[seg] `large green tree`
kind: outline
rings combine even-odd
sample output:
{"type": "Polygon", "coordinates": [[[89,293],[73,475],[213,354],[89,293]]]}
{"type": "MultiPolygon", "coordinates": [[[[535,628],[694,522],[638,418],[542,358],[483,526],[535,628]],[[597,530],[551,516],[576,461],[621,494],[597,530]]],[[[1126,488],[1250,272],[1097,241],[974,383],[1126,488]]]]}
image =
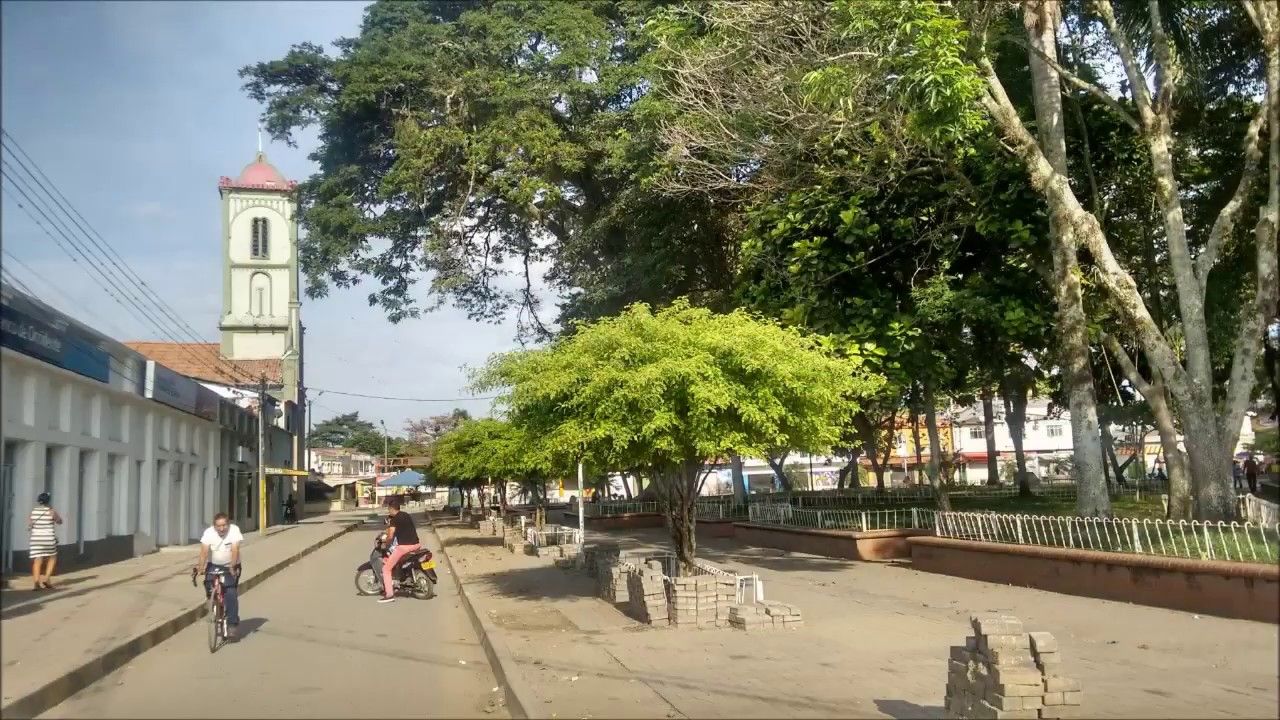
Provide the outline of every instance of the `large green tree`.
{"type": "Polygon", "coordinates": [[[318,172],[300,186],[300,220],[307,233],[299,250],[312,297],[372,279],[380,286],[368,296],[394,322],[451,301],[475,319],[494,320],[516,312],[522,334],[542,337],[549,333],[538,290],[543,273],[565,297],[560,311],[564,320],[610,314],[636,298],[660,303],[682,294],[710,303],[723,296],[731,278],[732,254],[719,208],[700,198],[670,198],[643,189],[653,161],[653,139],[638,104],[646,90],[643,59],[649,46],[641,28],[658,3],[634,0],[576,2],[510,0],[453,2],[383,0],[369,6],[359,36],[335,41],[336,55],[311,42],[295,46],[282,58],[242,68],[249,96],[265,105],[266,126],[275,137],[291,142],[299,128],[319,126],[318,172]],[[415,292],[416,283],[428,279],[426,291],[415,292]]]}
{"type": "Polygon", "coordinates": [[[642,468],[651,476],[665,510],[675,552],[687,567],[695,556],[694,500],[713,461],[736,454],[762,455],[768,448],[782,446],[818,452],[837,443],[847,407],[877,390],[881,379],[867,373],[855,359],[838,359],[830,343],[740,311],[720,315],[680,301],[658,312],[638,303],[617,316],[576,327],[574,332],[546,347],[497,356],[475,379],[478,388],[503,390],[501,401],[513,423],[546,442],[556,455],[619,469],[642,468]]]}
{"type": "MultiPolygon", "coordinates": [[[[360,419],[358,411],[339,415],[315,424],[310,433],[310,442],[313,447],[354,447],[350,444],[358,435],[377,433],[376,426],[371,422],[360,419]]],[[[377,450],[381,453],[381,445],[377,450]]]]}

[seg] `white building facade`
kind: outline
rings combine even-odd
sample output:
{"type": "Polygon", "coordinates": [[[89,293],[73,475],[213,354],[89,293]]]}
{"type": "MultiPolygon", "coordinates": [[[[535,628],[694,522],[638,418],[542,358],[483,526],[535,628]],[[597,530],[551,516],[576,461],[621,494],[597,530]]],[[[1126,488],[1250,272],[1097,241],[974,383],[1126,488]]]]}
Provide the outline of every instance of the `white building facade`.
{"type": "Polygon", "coordinates": [[[49,492],[65,523],[57,529],[60,554],[81,564],[108,562],[148,552],[157,545],[183,544],[197,539],[225,495],[219,461],[221,453],[217,398],[199,392],[195,383],[157,368],[139,355],[6,285],[3,290],[0,372],[3,448],[0,460],[4,474],[2,527],[5,566],[25,568],[28,543],[26,520],[40,492],[49,492]],[[173,407],[173,394],[191,398],[188,410],[173,407]]]}

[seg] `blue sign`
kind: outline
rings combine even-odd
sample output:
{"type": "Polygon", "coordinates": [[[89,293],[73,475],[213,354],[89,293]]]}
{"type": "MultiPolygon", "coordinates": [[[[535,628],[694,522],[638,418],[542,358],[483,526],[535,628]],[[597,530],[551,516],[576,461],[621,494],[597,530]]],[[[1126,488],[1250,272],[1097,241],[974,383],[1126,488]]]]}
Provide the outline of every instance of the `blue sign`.
{"type": "Polygon", "coordinates": [[[97,341],[55,314],[49,314],[47,319],[42,319],[34,312],[19,308],[11,301],[18,298],[6,293],[0,306],[0,345],[64,369],[104,383],[109,382],[111,373],[111,356],[97,341]]]}

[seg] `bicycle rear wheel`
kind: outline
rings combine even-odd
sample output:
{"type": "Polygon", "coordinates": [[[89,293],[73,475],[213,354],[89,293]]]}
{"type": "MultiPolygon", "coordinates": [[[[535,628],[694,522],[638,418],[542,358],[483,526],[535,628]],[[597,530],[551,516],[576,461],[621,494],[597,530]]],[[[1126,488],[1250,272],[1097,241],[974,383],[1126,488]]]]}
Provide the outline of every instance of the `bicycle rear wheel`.
{"type": "Polygon", "coordinates": [[[224,611],[218,597],[215,595],[209,599],[210,606],[209,615],[209,632],[208,630],[209,649],[211,653],[215,652],[218,648],[223,635],[223,630],[224,624],[223,617],[224,611]]]}

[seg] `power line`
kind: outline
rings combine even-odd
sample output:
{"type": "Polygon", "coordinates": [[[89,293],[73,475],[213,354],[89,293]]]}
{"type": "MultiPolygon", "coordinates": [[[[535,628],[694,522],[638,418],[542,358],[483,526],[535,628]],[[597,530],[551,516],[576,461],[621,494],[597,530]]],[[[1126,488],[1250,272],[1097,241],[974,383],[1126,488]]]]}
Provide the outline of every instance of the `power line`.
{"type": "MultiPolygon", "coordinates": [[[[132,307],[127,306],[95,277],[95,282],[120,304],[131,310],[142,311],[148,321],[165,336],[179,345],[186,345],[144,309],[139,299],[144,299],[159,310],[168,320],[170,325],[199,342],[204,342],[177,314],[169,309],[150,286],[121,258],[108,241],[90,225],[88,230],[84,227],[89,224],[7,130],[0,130],[9,143],[6,149],[28,176],[80,231],[98,251],[98,255],[115,267],[121,277],[129,282],[139,291],[136,297],[132,296],[89,258],[83,246],[70,235],[70,229],[59,220],[57,230],[98,273],[122,295],[126,297],[132,307]],[[35,168],[34,172],[14,151],[14,147],[35,168]],[[41,179],[53,187],[52,193],[41,179]]],[[[256,382],[246,371],[218,356],[215,361],[217,367],[230,377],[241,381],[256,382]]],[[[54,222],[45,211],[44,203],[33,200],[21,187],[17,187],[11,172],[7,177],[25,199],[53,226],[54,222]]],[[[193,353],[188,347],[182,350],[198,365],[204,365],[206,361],[193,353]]],[[[32,216],[33,220],[66,252],[66,247],[32,216]]],[[[22,204],[18,203],[29,216],[30,212],[22,204]]],[[[68,252],[72,260],[78,263],[75,257],[68,252]]],[[[6,160],[4,166],[12,168],[6,160]]]]}
{"type": "Polygon", "coordinates": [[[459,398],[415,398],[384,396],[338,391],[313,387],[309,387],[310,390],[322,391],[330,394],[370,399],[375,399],[393,401],[416,402],[461,402],[473,400],[484,400],[495,399],[501,396],[483,396],[459,398]]]}
{"type": "MultiPolygon", "coordinates": [[[[42,191],[49,202],[39,198],[35,199],[28,195],[22,187],[17,187],[20,194],[52,225],[56,224],[56,229],[60,235],[75,247],[77,253],[132,305],[131,310],[141,311],[147,321],[163,335],[181,345],[185,344],[175,336],[170,328],[163,327],[142,305],[143,300],[160,309],[169,321],[171,327],[179,327],[179,332],[185,327],[187,334],[199,341],[201,341],[194,331],[164,305],[163,301],[152,292],[153,297],[149,298],[142,292],[138,292],[137,296],[132,295],[98,264],[104,260],[116,268],[117,276],[129,281],[135,289],[140,290],[147,286],[122,259],[118,262],[107,254],[108,249],[116,258],[120,257],[96,229],[92,231],[102,240],[102,245],[84,228],[88,223],[54,185],[52,193],[40,178],[53,184],[34,161],[19,145],[18,150],[35,168],[34,172],[13,149],[18,144],[7,131],[2,131],[9,143],[5,148],[30,179],[17,178],[11,173],[5,177],[14,185],[16,179],[29,189],[31,180],[42,191]],[[90,259],[86,253],[87,248],[76,239],[64,219],[69,219],[98,252],[97,257],[90,259]],[[56,207],[63,212],[60,217],[52,207],[56,207]],[[55,192],[62,202],[54,198],[55,192]],[[55,217],[50,218],[46,210],[55,217]]],[[[221,369],[233,378],[237,377],[243,380],[246,376],[238,369],[222,361],[221,369]]],[[[188,348],[183,348],[183,352],[199,366],[204,362],[188,348]]],[[[99,282],[100,286],[119,303],[124,304],[99,282]]],[[[13,168],[6,160],[3,165],[13,168]]],[[[42,227],[48,235],[48,228],[42,227]]],[[[60,248],[66,251],[59,241],[60,248]]],[[[27,209],[18,203],[30,215],[27,209]]],[[[39,225],[39,221],[31,217],[39,225]]],[[[72,254],[71,259],[77,261],[72,254]]]]}
{"type": "MultiPolygon", "coordinates": [[[[59,288],[57,284],[50,281],[7,249],[0,249],[3,254],[23,268],[33,277],[39,280],[67,304],[68,315],[70,310],[83,310],[91,317],[101,323],[109,329],[119,334],[124,334],[116,324],[105,319],[93,312],[85,303],[77,302],[59,288]]],[[[31,292],[29,287],[19,282],[29,294],[38,297],[39,293],[31,292]]],[[[14,273],[10,272],[11,278],[14,273]]]]}

